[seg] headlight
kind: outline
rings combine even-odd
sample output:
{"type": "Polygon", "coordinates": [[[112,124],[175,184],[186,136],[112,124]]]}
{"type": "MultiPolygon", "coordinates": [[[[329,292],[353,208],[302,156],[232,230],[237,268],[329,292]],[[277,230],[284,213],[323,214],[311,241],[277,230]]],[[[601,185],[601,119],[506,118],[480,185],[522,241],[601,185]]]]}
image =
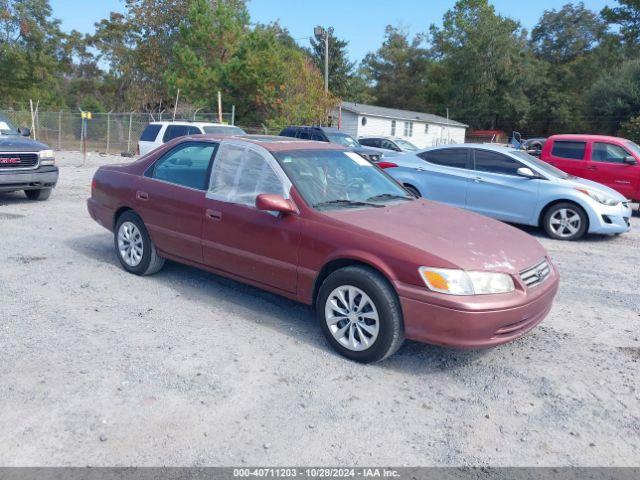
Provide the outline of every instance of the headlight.
{"type": "Polygon", "coordinates": [[[512,277],[507,274],[488,272],[471,271],[467,272],[463,270],[430,268],[428,267],[420,267],[419,270],[420,275],[428,288],[437,292],[454,295],[473,295],[507,293],[515,290],[515,286],[512,277]]]}
{"type": "Polygon", "coordinates": [[[578,191],[587,195],[594,200],[604,205],[610,206],[614,206],[619,205],[620,201],[611,197],[610,197],[603,193],[596,191],[589,190],[580,188],[574,188],[578,191]]]}
{"type": "Polygon", "coordinates": [[[39,155],[40,165],[53,165],[55,162],[55,154],[53,150],[42,150],[44,151],[40,151],[38,155],[39,155]]]}

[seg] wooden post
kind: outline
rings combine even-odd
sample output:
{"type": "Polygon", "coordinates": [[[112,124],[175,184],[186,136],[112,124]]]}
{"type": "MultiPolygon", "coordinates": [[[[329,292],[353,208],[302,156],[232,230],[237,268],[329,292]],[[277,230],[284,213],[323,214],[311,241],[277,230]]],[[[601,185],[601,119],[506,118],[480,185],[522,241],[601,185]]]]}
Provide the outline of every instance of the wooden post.
{"type": "Polygon", "coordinates": [[[221,93],[219,90],[217,95],[218,101],[218,119],[219,123],[222,123],[223,122],[222,115],[222,108],[221,97],[221,93]]]}

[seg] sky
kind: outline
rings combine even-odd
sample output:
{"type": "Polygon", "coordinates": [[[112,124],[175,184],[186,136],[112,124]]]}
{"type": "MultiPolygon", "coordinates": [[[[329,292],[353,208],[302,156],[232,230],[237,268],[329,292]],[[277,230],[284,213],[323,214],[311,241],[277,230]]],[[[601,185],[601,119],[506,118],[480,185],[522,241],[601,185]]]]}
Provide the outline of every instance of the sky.
{"type": "MultiPolygon", "coordinates": [[[[308,39],[313,33],[313,26],[334,26],[336,36],[349,42],[348,51],[352,60],[359,61],[369,52],[377,50],[383,41],[385,25],[403,26],[412,34],[426,31],[431,23],[440,24],[444,13],[454,5],[454,0],[324,0],[320,1],[304,0],[249,0],[248,5],[253,22],[267,23],[278,20],[301,45],[308,46],[308,39]]],[[[55,17],[60,19],[65,30],[75,29],[84,33],[93,32],[95,22],[107,17],[111,11],[124,11],[124,0],[50,0],[55,17]]],[[[530,31],[545,10],[559,9],[570,0],[538,0],[534,1],[504,0],[492,0],[498,13],[516,19],[530,31]]],[[[598,12],[606,5],[616,5],[614,0],[583,0],[586,7],[598,12]]]]}

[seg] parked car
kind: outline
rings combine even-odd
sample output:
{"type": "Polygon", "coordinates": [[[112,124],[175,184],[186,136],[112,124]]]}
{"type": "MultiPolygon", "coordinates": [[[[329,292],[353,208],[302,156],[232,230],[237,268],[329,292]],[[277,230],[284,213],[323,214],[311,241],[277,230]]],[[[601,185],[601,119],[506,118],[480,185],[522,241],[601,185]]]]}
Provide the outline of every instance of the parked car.
{"type": "Polygon", "coordinates": [[[377,148],[364,147],[355,139],[349,135],[335,128],[328,127],[308,126],[290,126],[283,129],[279,135],[282,136],[297,138],[303,140],[309,140],[333,143],[345,147],[367,159],[373,162],[379,162],[383,156],[389,156],[385,150],[377,148]]]}
{"type": "Polygon", "coordinates": [[[28,199],[42,201],[48,199],[57,182],[59,173],[55,161],[55,155],[53,150],[45,144],[30,139],[30,130],[26,128],[17,128],[4,116],[0,114],[0,192],[24,191],[28,199]]]}
{"type": "Polygon", "coordinates": [[[191,135],[202,134],[231,135],[244,135],[247,133],[240,128],[235,126],[217,123],[180,121],[161,121],[151,123],[146,127],[141,136],[138,146],[138,155],[145,155],[169,141],[179,137],[191,135]]]}
{"type": "Polygon", "coordinates": [[[554,135],[549,138],[542,149],[541,159],[567,173],[603,184],[617,191],[628,199],[640,202],[640,146],[633,142],[622,138],[596,135],[554,135]]]}
{"type": "Polygon", "coordinates": [[[396,152],[411,152],[419,150],[419,148],[410,142],[401,138],[391,137],[362,137],[358,140],[361,145],[369,147],[374,147],[396,152]]]}
{"type": "Polygon", "coordinates": [[[603,185],[571,176],[521,150],[485,144],[459,144],[425,149],[414,154],[407,154],[393,158],[393,164],[387,163],[387,172],[415,194],[440,202],[474,211],[503,221],[542,227],[550,237],[562,240],[576,240],[586,233],[617,234],[629,231],[630,225],[631,209],[626,199],[617,192],[603,185]]]}
{"type": "Polygon", "coordinates": [[[539,324],[549,311],[560,279],[545,250],[534,238],[513,227],[479,215],[413,197],[381,169],[345,148],[334,144],[257,136],[225,138],[179,138],[131,164],[101,166],[94,176],[88,210],[95,221],[114,233],[115,250],[124,270],[142,276],[158,272],[166,259],[195,266],[284,296],[315,307],[317,317],[329,344],[344,356],[364,363],[384,359],[398,349],[405,337],[419,341],[466,348],[489,347],[513,340],[539,324]],[[347,171],[347,179],[336,178],[334,171],[347,171]]]}

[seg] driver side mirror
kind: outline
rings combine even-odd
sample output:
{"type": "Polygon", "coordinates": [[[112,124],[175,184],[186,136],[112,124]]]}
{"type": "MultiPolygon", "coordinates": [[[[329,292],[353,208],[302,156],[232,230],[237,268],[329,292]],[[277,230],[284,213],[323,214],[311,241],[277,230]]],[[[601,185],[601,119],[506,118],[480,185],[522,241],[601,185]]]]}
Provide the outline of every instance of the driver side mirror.
{"type": "Polygon", "coordinates": [[[31,135],[31,130],[27,127],[20,127],[22,128],[18,128],[18,133],[23,136],[28,137],[31,135]]]}
{"type": "Polygon", "coordinates": [[[637,160],[632,156],[627,156],[623,159],[623,163],[627,164],[628,165],[635,165],[637,164],[637,160]]]}
{"type": "Polygon", "coordinates": [[[285,199],[281,195],[273,194],[261,194],[256,197],[255,205],[257,209],[262,211],[275,212],[285,215],[295,215],[299,213],[298,210],[291,200],[285,199]]]}
{"type": "Polygon", "coordinates": [[[527,178],[533,179],[534,178],[538,178],[538,175],[531,170],[530,168],[526,167],[522,167],[517,169],[517,175],[527,178]]]}

